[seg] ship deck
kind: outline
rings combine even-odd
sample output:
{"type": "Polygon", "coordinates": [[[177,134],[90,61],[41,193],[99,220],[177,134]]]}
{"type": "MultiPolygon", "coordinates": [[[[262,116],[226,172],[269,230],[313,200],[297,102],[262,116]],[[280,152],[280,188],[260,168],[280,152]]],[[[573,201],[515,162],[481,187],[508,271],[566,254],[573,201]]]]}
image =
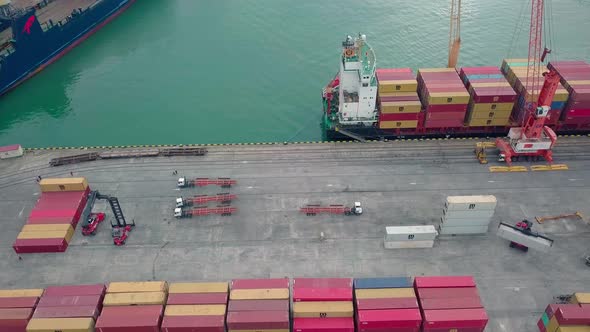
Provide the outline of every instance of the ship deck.
{"type": "MultiPolygon", "coordinates": [[[[474,140],[401,141],[378,143],[341,143],[210,147],[207,156],[110,160],[50,168],[47,161],[54,157],[75,154],[74,150],[28,152],[22,159],[0,161],[0,223],[4,226],[0,235],[0,288],[45,286],[55,284],[107,282],[113,280],[228,280],[233,278],[301,276],[313,277],[346,276],[353,277],[409,275],[474,275],[490,319],[487,332],[536,331],[536,323],[545,307],[557,295],[590,290],[590,271],[581,258],[590,251],[590,226],[587,220],[566,220],[550,221],[533,227],[556,241],[549,254],[531,251],[526,254],[511,248],[494,234],[499,222],[515,223],[521,219],[575,212],[590,216],[590,137],[560,138],[555,151],[555,162],[568,164],[570,171],[511,173],[490,173],[487,166],[478,164],[473,154],[474,140]],[[40,193],[35,180],[37,176],[69,176],[71,170],[75,175],[87,177],[92,188],[119,198],[127,219],[133,219],[137,225],[124,247],[113,247],[108,222],[101,225],[95,237],[82,237],[79,227],[66,253],[23,255],[20,261],[11,246],[40,193]],[[498,198],[498,205],[488,234],[479,236],[440,237],[432,249],[384,250],[383,245],[384,227],[390,225],[438,224],[446,195],[493,194],[498,198]],[[239,182],[230,192],[237,194],[237,214],[229,217],[214,216],[179,220],[172,218],[175,197],[219,193],[221,189],[176,189],[176,180],[181,174],[190,177],[232,177],[239,182]],[[327,216],[306,217],[297,210],[306,203],[349,204],[362,201],[365,213],[359,217],[327,216]],[[320,232],[324,232],[326,238],[320,241],[320,232]]],[[[93,210],[111,213],[104,202],[98,202],[93,210]]]]}

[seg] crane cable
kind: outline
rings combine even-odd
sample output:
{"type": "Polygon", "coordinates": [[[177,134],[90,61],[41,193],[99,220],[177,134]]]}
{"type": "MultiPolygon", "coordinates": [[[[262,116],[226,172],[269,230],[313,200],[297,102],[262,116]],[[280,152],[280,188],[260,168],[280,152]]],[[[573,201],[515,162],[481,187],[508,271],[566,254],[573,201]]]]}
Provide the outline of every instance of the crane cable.
{"type": "Polygon", "coordinates": [[[528,2],[530,8],[532,4],[530,0],[528,1],[523,1],[520,9],[519,14],[517,17],[516,24],[512,36],[511,41],[508,46],[507,54],[507,58],[511,58],[515,49],[518,38],[521,34],[524,28],[525,16],[525,9],[528,2]]]}

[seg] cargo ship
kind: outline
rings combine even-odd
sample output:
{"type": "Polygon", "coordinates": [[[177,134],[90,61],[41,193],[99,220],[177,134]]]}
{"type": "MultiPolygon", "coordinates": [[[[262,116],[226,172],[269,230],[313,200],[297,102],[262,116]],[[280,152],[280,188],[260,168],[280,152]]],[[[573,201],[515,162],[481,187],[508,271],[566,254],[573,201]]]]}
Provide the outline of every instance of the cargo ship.
{"type": "MultiPolygon", "coordinates": [[[[373,140],[404,138],[479,137],[497,137],[506,136],[512,127],[520,127],[525,119],[527,107],[538,94],[543,82],[542,75],[533,80],[527,80],[527,73],[530,63],[528,58],[514,59],[504,59],[501,66],[450,68],[420,68],[415,75],[411,68],[377,68],[375,52],[369,45],[365,35],[360,34],[355,38],[348,36],[342,43],[339,72],[322,91],[323,109],[322,126],[327,139],[338,140],[344,139],[373,140]]],[[[555,69],[560,77],[560,84],[553,99],[545,124],[559,134],[590,134],[590,64],[584,61],[555,61],[541,66],[536,72],[543,73],[548,68],[555,69]]]]}
{"type": "Polygon", "coordinates": [[[122,13],[136,1],[134,0],[0,0],[0,96],[13,89],[45,68],[63,56],[105,25],[122,13]]]}

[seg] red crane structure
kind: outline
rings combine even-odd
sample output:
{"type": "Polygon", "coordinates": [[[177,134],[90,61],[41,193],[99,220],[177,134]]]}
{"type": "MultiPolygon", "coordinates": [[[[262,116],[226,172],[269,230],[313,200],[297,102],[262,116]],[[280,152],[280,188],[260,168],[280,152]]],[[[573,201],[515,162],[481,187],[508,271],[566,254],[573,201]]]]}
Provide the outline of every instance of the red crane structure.
{"type": "Polygon", "coordinates": [[[514,127],[510,129],[507,140],[499,137],[496,141],[496,145],[500,151],[500,161],[504,161],[510,166],[514,158],[524,157],[543,158],[549,163],[553,162],[552,149],[558,138],[553,130],[544,124],[560,81],[559,75],[552,69],[547,72],[542,72],[541,65],[551,50],[542,47],[543,18],[544,10],[544,0],[532,0],[529,47],[528,52],[528,62],[526,83],[525,88],[527,92],[525,104],[525,110],[526,114],[523,127],[514,127]],[[535,100],[539,87],[538,99],[535,100]],[[542,86],[540,81],[544,78],[542,86]]]}

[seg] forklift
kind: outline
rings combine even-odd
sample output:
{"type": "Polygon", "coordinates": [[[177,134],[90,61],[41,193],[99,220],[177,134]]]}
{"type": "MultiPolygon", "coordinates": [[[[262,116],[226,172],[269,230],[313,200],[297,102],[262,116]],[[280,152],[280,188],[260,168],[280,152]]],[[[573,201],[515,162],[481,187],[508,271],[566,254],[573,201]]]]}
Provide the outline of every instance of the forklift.
{"type": "Polygon", "coordinates": [[[97,191],[92,191],[89,195],[87,205],[83,215],[86,216],[86,223],[82,227],[82,231],[83,235],[95,235],[98,226],[105,218],[104,213],[91,213],[92,209],[96,200],[107,200],[112,210],[114,218],[111,222],[113,242],[115,246],[120,246],[124,245],[131,231],[135,226],[135,222],[128,223],[124,216],[117,197],[101,194],[97,191]]]}

